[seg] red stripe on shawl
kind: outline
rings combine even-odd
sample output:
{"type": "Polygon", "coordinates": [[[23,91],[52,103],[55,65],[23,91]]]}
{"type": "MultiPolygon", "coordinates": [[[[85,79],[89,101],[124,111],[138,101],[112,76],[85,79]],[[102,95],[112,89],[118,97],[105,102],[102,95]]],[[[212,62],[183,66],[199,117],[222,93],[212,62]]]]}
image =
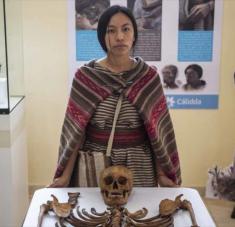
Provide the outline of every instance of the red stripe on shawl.
{"type": "Polygon", "coordinates": [[[166,100],[164,94],[160,99],[153,107],[150,113],[150,115],[147,123],[146,124],[146,129],[150,139],[155,139],[157,135],[156,134],[157,132],[156,127],[157,129],[157,124],[160,118],[165,112],[167,108],[166,100]]]}
{"type": "Polygon", "coordinates": [[[173,166],[173,169],[166,174],[172,181],[177,183],[177,184],[180,182],[177,182],[176,170],[175,169],[179,167],[179,158],[177,150],[176,150],[170,154],[170,159],[173,166]]]}
{"type": "Polygon", "coordinates": [[[67,112],[74,121],[81,129],[85,129],[85,128],[90,117],[90,115],[81,108],[80,109],[70,97],[67,109],[67,112]]]}
{"type": "Polygon", "coordinates": [[[84,74],[79,70],[76,74],[75,77],[81,82],[94,92],[96,94],[97,94],[103,98],[103,99],[107,97],[109,94],[105,89],[101,88],[102,87],[98,85],[84,74]]]}
{"type": "Polygon", "coordinates": [[[143,88],[153,77],[156,73],[156,70],[152,69],[154,68],[149,67],[149,69],[147,73],[143,76],[142,76],[140,80],[139,80],[133,85],[131,90],[128,95],[128,99],[133,103],[135,98],[141,89],[143,89],[143,88]]]}
{"type": "Polygon", "coordinates": [[[170,157],[171,161],[174,166],[178,166],[179,162],[179,158],[177,150],[175,150],[175,151],[171,153],[170,157]]]}
{"type": "Polygon", "coordinates": [[[62,165],[58,165],[56,171],[54,178],[54,179],[60,177],[62,174],[64,170],[64,167],[62,165]]]}

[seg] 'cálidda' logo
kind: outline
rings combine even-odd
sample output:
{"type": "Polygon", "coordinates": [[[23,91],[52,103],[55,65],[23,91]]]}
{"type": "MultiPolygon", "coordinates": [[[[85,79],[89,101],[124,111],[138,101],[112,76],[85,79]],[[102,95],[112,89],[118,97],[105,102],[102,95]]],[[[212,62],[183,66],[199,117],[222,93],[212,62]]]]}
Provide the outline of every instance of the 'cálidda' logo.
{"type": "Polygon", "coordinates": [[[172,96],[168,96],[167,99],[167,104],[169,108],[173,108],[175,103],[174,97],[172,96]]]}
{"type": "Polygon", "coordinates": [[[180,105],[201,105],[202,103],[202,101],[198,98],[190,98],[184,97],[186,98],[181,98],[177,99],[177,104],[180,105]]]}

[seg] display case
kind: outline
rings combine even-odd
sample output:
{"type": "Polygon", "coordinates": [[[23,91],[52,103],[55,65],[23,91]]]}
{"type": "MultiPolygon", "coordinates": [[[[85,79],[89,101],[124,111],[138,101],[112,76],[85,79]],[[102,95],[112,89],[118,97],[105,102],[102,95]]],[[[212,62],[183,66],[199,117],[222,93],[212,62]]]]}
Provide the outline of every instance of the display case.
{"type": "Polygon", "coordinates": [[[23,65],[23,53],[22,30],[22,0],[0,0],[0,114],[9,114],[24,97],[24,88],[23,65]]]}
{"type": "Polygon", "coordinates": [[[28,206],[28,172],[26,122],[25,115],[24,83],[23,70],[22,19],[22,0],[0,0],[0,180],[1,184],[0,189],[0,226],[21,226],[28,206]]]}

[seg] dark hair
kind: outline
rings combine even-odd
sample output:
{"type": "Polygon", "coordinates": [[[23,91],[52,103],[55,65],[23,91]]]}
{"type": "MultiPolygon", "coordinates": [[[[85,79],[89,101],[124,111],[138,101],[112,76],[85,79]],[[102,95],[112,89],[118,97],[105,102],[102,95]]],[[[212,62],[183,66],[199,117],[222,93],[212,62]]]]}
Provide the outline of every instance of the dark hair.
{"type": "Polygon", "coordinates": [[[186,71],[191,68],[192,69],[198,73],[199,77],[199,79],[202,77],[203,71],[202,67],[200,65],[196,64],[190,64],[192,65],[188,65],[184,71],[185,75],[186,73],[186,71]]]}
{"type": "Polygon", "coordinates": [[[124,14],[131,20],[134,30],[134,37],[133,46],[135,46],[137,40],[138,34],[136,21],[133,14],[132,14],[131,10],[123,6],[115,5],[113,5],[105,10],[100,17],[98,23],[97,30],[97,34],[99,42],[104,51],[107,52],[107,48],[105,42],[105,37],[107,28],[109,23],[112,16],[120,12],[124,14]]]}

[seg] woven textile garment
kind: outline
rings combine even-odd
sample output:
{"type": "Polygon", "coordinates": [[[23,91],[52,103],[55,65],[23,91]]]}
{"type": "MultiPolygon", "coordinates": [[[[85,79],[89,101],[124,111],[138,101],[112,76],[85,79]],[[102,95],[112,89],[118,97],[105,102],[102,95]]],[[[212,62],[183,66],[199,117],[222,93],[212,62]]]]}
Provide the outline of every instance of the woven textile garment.
{"type": "MultiPolygon", "coordinates": [[[[120,78],[117,74],[98,68],[94,60],[80,68],[75,75],[63,125],[61,137],[61,142],[59,150],[59,156],[57,169],[55,174],[55,178],[61,176],[71,154],[83,148],[85,138],[88,131],[88,137],[94,127],[90,127],[97,109],[105,101],[122,93],[125,101],[132,105],[138,114],[143,125],[142,131],[144,135],[139,139],[144,139],[146,145],[145,131],[151,152],[153,173],[153,176],[157,176],[157,166],[160,165],[164,173],[177,184],[181,183],[180,165],[178,155],[173,128],[159,76],[155,68],[149,66],[140,58],[136,58],[137,62],[136,66],[128,72],[124,72],[120,78]]],[[[115,163],[115,152],[111,152],[115,163]]],[[[145,186],[139,183],[137,179],[136,185],[141,186],[145,186]]],[[[134,132],[135,136],[139,135],[138,130],[134,132]]],[[[114,151],[115,149],[115,137],[114,139],[114,151]]],[[[86,148],[88,143],[86,142],[84,148],[86,148]]],[[[117,133],[116,139],[119,138],[117,133]]]]}

